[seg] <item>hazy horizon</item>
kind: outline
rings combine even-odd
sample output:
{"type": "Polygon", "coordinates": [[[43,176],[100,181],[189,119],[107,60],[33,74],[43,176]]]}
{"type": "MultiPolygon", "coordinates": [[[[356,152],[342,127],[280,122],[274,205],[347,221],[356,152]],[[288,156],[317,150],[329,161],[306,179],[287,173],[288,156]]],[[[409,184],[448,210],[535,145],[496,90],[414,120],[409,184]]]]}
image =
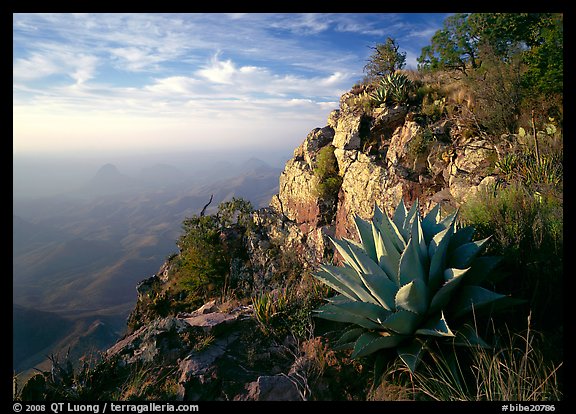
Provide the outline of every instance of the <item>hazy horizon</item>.
{"type": "MultiPolygon", "coordinates": [[[[282,169],[285,163],[293,154],[293,149],[282,151],[218,151],[174,152],[133,154],[125,153],[76,154],[60,154],[30,153],[13,155],[13,197],[32,199],[58,195],[73,192],[93,178],[101,167],[107,164],[112,164],[123,174],[133,177],[152,167],[163,166],[173,167],[183,174],[181,178],[193,177],[195,174],[219,165],[238,167],[251,159],[258,159],[273,168],[282,169]]],[[[226,170],[221,172],[226,175],[226,170]]]]}

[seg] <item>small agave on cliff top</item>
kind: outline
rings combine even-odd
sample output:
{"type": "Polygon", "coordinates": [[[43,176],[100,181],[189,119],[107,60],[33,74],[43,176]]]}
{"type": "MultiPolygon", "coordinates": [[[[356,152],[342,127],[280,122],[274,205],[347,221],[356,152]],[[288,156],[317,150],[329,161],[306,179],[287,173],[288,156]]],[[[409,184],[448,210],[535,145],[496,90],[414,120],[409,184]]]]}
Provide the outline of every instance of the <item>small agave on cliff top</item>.
{"type": "Polygon", "coordinates": [[[451,338],[465,345],[486,345],[468,325],[457,332],[449,327],[448,323],[484,306],[505,302],[513,303],[510,298],[478,286],[494,269],[501,258],[492,256],[478,257],[489,238],[472,242],[474,228],[469,226],[458,228],[456,223],[457,211],[441,220],[440,205],[436,205],[425,217],[421,219],[417,200],[408,212],[402,200],[391,219],[376,205],[373,220],[367,222],[356,215],[354,219],[361,243],[349,239],[331,240],[344,261],[344,266],[322,265],[314,276],[341,294],[327,299],[329,303],[315,310],[315,316],[334,321],[350,323],[357,326],[344,333],[338,342],[342,346],[353,346],[352,357],[363,357],[385,348],[396,348],[398,355],[409,369],[414,372],[428,341],[432,339],[451,338]]]}

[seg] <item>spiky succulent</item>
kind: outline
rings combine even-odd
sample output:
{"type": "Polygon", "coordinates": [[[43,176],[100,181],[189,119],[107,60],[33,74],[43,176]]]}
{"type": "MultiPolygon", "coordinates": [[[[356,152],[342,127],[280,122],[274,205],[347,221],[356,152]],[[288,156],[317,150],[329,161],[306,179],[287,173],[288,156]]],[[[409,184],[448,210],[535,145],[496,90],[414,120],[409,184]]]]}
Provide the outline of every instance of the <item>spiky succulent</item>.
{"type": "Polygon", "coordinates": [[[388,89],[381,87],[374,91],[370,94],[370,98],[374,105],[374,106],[378,107],[385,104],[388,100],[388,89]]]}
{"type": "Polygon", "coordinates": [[[344,266],[322,265],[314,276],[340,293],[328,300],[330,302],[315,310],[315,316],[329,320],[351,323],[356,326],[344,333],[338,344],[353,346],[353,357],[365,356],[385,348],[396,348],[399,356],[410,370],[414,371],[427,342],[434,338],[451,338],[467,344],[484,344],[472,329],[451,330],[446,319],[457,320],[474,309],[504,301],[507,297],[478,286],[493,270],[501,258],[492,256],[478,257],[489,238],[472,242],[473,227],[457,227],[457,210],[441,220],[440,205],[436,205],[425,217],[421,218],[417,200],[408,212],[402,200],[391,219],[376,205],[373,221],[366,221],[357,216],[354,219],[361,243],[345,238],[341,240],[330,239],[344,260],[344,266]]]}
{"type": "Polygon", "coordinates": [[[390,103],[403,105],[407,103],[409,98],[409,94],[413,87],[413,83],[406,75],[399,73],[392,73],[383,78],[380,82],[380,87],[370,94],[370,98],[375,106],[381,106],[390,103]]]}

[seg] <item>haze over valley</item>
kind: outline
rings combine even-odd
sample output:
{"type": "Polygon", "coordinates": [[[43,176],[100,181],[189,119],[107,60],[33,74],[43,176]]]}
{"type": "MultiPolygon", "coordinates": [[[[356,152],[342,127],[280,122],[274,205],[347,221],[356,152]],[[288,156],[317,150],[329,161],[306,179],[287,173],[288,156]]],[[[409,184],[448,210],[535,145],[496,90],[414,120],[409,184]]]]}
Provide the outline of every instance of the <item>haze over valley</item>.
{"type": "Polygon", "coordinates": [[[169,254],[177,252],[176,241],[180,235],[182,219],[199,212],[213,194],[213,200],[206,212],[214,212],[220,202],[239,196],[250,201],[255,208],[266,206],[278,189],[278,180],[285,153],[257,154],[267,161],[236,152],[232,154],[221,153],[173,154],[169,156],[126,157],[113,164],[94,159],[82,163],[78,158],[14,157],[13,240],[14,370],[22,371],[46,361],[46,355],[71,349],[71,353],[80,356],[86,351],[101,349],[113,343],[125,328],[126,317],[135,304],[137,283],[155,273],[169,254]]]}

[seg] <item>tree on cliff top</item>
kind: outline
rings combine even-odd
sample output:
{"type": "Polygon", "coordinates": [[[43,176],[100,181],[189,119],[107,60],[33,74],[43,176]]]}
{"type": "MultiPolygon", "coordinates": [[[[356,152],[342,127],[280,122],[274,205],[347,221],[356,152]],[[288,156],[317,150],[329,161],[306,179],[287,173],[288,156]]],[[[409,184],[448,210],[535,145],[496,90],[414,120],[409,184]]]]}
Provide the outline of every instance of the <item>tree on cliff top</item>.
{"type": "Polygon", "coordinates": [[[393,73],[397,70],[401,69],[405,66],[406,54],[405,52],[399,52],[399,46],[393,38],[388,37],[385,43],[378,44],[374,47],[371,47],[374,51],[369,58],[367,63],[364,68],[367,80],[370,81],[393,73]]]}

